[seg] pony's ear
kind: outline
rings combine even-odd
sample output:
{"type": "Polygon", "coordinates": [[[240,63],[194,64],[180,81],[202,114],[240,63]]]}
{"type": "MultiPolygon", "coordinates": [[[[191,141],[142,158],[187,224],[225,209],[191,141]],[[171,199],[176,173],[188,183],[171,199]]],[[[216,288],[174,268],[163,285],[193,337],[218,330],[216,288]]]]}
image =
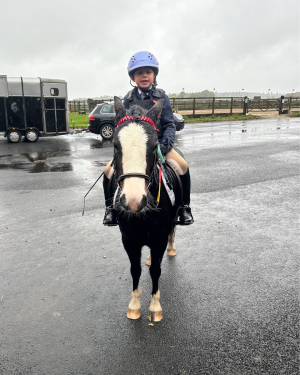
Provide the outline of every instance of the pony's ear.
{"type": "Polygon", "coordinates": [[[163,107],[164,99],[159,99],[156,104],[150,109],[146,115],[148,117],[152,119],[155,124],[159,121],[163,107]]]}
{"type": "Polygon", "coordinates": [[[123,104],[121,99],[119,98],[120,97],[114,96],[114,105],[116,114],[116,118],[117,124],[119,120],[126,115],[126,110],[123,104]]]}

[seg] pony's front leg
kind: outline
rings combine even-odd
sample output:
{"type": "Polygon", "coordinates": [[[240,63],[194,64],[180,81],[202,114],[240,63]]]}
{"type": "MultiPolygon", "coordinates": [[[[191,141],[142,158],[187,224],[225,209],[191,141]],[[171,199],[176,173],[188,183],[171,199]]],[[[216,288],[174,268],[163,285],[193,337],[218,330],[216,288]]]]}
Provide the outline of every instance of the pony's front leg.
{"type": "Polygon", "coordinates": [[[141,314],[140,309],[141,311],[141,306],[140,301],[141,291],[139,285],[139,281],[141,273],[141,247],[134,246],[123,239],[123,244],[128,255],[129,259],[131,263],[131,273],[133,281],[133,288],[132,297],[128,307],[127,317],[130,319],[138,319],[141,314]]]}
{"type": "Polygon", "coordinates": [[[130,319],[136,319],[140,318],[141,314],[141,306],[140,301],[141,291],[139,285],[137,288],[133,290],[132,294],[132,298],[128,307],[127,317],[130,319]]]}
{"type": "Polygon", "coordinates": [[[163,317],[162,314],[162,309],[160,303],[160,292],[158,289],[158,283],[161,273],[161,264],[164,253],[166,248],[167,242],[167,238],[159,244],[155,248],[151,248],[151,260],[150,273],[152,280],[153,287],[149,309],[149,315],[148,317],[151,322],[156,322],[161,321],[163,317]]]}

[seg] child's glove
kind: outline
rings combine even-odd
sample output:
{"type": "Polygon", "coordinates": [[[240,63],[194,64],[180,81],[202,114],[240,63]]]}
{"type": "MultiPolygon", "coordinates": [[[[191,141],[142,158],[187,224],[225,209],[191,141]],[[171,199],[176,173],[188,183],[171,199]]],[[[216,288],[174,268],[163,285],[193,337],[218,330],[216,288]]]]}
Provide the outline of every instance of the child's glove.
{"type": "Polygon", "coordinates": [[[168,149],[168,140],[166,139],[162,139],[160,142],[160,148],[163,155],[164,157],[167,154],[169,150],[168,149]]]}

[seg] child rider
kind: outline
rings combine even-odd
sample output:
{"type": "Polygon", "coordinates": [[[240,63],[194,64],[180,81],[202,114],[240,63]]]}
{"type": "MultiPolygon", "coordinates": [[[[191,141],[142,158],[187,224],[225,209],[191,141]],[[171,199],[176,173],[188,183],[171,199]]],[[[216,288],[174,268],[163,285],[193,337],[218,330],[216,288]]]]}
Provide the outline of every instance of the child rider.
{"type": "MultiPolygon", "coordinates": [[[[161,150],[166,159],[178,173],[182,182],[183,192],[183,205],[179,211],[179,221],[180,225],[190,225],[194,221],[191,213],[190,202],[190,186],[191,188],[189,169],[185,160],[173,149],[176,129],[173,114],[168,96],[165,94],[164,90],[156,88],[157,83],[156,80],[159,70],[159,64],[155,56],[151,53],[147,51],[139,51],[130,58],[128,65],[128,72],[130,79],[136,83],[133,89],[126,94],[124,98],[124,107],[128,109],[135,104],[149,110],[154,105],[157,100],[164,99],[163,108],[160,121],[160,132],[158,132],[158,138],[161,150]]],[[[103,224],[110,226],[117,225],[117,217],[116,212],[111,205],[112,198],[108,190],[109,180],[113,173],[113,168],[110,161],[105,169],[103,184],[106,203],[106,210],[103,224]]]]}

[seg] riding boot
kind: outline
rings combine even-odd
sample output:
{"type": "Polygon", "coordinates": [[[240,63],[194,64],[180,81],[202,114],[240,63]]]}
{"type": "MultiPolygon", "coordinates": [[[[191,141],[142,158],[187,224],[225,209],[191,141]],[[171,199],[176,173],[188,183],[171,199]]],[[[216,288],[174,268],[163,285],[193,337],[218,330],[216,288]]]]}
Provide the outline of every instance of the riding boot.
{"type": "Polygon", "coordinates": [[[106,208],[103,224],[109,226],[114,226],[118,225],[117,220],[117,215],[116,211],[112,206],[112,201],[113,197],[111,197],[109,189],[109,180],[105,174],[104,173],[103,184],[104,194],[105,198],[105,202],[106,208]]]}
{"type": "Polygon", "coordinates": [[[191,183],[190,179],[189,168],[186,173],[187,174],[181,175],[180,174],[180,179],[182,184],[183,194],[183,207],[182,205],[179,209],[178,215],[179,213],[179,219],[178,224],[183,225],[190,225],[194,222],[190,206],[189,208],[190,200],[190,195],[191,183]]]}

